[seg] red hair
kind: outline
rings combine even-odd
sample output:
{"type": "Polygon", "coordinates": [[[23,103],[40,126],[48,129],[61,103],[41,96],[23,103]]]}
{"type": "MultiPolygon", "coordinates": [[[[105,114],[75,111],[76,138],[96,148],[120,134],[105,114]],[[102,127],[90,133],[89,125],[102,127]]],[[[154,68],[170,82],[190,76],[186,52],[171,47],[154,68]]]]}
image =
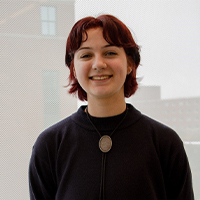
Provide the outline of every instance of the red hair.
{"type": "Polygon", "coordinates": [[[69,80],[69,86],[71,86],[68,93],[73,94],[78,93],[78,98],[83,101],[87,99],[87,95],[78,82],[74,76],[73,70],[74,66],[74,55],[77,49],[78,50],[80,46],[83,41],[82,38],[83,34],[86,34],[86,42],[87,38],[87,30],[93,28],[102,27],[103,31],[103,37],[109,44],[114,45],[119,47],[123,47],[127,56],[128,64],[132,67],[132,71],[126,78],[124,85],[124,96],[129,97],[134,94],[138,87],[138,84],[136,78],[136,70],[140,63],[140,51],[139,47],[135,42],[130,31],[125,24],[115,17],[111,15],[102,15],[96,18],[92,17],[87,17],[82,19],[75,23],[68,37],[66,47],[65,63],[69,67],[70,71],[69,80]]]}

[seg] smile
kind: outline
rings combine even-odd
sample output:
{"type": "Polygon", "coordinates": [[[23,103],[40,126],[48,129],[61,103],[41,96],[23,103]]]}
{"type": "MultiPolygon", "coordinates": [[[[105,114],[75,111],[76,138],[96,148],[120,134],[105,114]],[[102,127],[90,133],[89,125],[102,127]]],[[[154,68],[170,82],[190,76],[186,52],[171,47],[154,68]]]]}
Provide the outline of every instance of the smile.
{"type": "Polygon", "coordinates": [[[108,75],[104,76],[96,76],[90,77],[90,79],[95,80],[105,80],[110,78],[111,77],[113,76],[111,75],[108,75]]]}

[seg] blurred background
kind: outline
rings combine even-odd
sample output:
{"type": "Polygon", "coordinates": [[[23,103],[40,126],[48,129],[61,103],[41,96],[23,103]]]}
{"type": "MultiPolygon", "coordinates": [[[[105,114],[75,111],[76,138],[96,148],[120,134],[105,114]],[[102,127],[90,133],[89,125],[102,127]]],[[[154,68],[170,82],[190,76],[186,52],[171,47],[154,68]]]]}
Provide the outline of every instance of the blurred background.
{"type": "Polygon", "coordinates": [[[195,0],[78,0],[1,0],[0,7],[0,109],[0,199],[13,200],[29,200],[28,179],[28,166],[33,144],[38,136],[44,129],[75,112],[82,103],[67,93],[68,76],[69,72],[64,62],[66,40],[70,30],[74,23],[81,18],[89,15],[94,16],[101,14],[112,14],[122,20],[130,29],[136,42],[141,46],[141,63],[137,75],[139,83],[139,88],[135,95],[127,100],[145,114],[173,128],[179,135],[184,142],[193,174],[193,182],[196,200],[200,200],[200,93],[200,0],[195,0]]]}

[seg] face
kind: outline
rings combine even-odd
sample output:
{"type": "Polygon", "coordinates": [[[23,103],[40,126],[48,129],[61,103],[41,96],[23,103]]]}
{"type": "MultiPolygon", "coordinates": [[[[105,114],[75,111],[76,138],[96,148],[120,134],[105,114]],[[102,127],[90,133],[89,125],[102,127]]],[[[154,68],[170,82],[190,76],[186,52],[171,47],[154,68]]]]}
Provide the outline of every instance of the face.
{"type": "MultiPolygon", "coordinates": [[[[127,74],[131,72],[131,68],[128,64],[127,57],[125,52],[123,48],[111,45],[103,38],[102,28],[92,28],[87,31],[88,37],[86,41],[82,43],[79,49],[75,52],[74,59],[74,74],[82,88],[86,91],[88,103],[91,99],[110,98],[114,98],[119,97],[124,98],[124,84],[127,74]]],[[[84,35],[83,34],[83,42],[87,36],[84,35]]]]}

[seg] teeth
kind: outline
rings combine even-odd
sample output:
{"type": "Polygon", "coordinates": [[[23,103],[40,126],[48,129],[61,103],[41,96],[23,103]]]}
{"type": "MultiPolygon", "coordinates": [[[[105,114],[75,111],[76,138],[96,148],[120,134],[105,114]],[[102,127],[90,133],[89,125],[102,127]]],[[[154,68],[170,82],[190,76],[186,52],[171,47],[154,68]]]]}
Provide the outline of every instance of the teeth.
{"type": "Polygon", "coordinates": [[[101,80],[108,79],[110,77],[108,76],[100,76],[102,77],[96,76],[98,77],[92,77],[93,80],[101,80]]]}

